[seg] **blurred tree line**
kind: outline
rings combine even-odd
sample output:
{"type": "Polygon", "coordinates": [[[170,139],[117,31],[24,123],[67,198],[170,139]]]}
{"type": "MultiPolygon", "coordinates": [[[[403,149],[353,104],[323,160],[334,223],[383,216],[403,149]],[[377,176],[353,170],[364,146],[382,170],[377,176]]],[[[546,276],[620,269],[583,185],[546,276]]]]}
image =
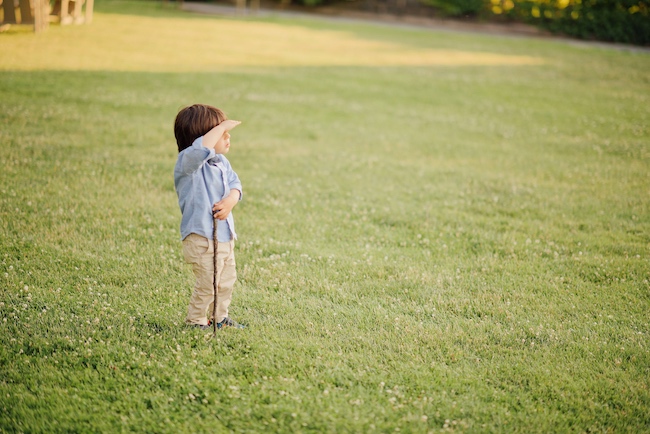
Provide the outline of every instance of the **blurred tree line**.
{"type": "MultiPolygon", "coordinates": [[[[366,9],[399,14],[404,13],[443,16],[457,18],[471,18],[487,21],[509,21],[529,23],[549,30],[555,33],[579,38],[650,46],[650,0],[360,0],[366,9]]],[[[294,0],[311,6],[338,0],[294,0]]]]}
{"type": "MultiPolygon", "coordinates": [[[[551,31],[584,39],[595,39],[605,41],[645,45],[650,45],[650,1],[646,0],[529,0],[525,1],[515,0],[489,0],[488,4],[483,4],[482,0],[473,0],[482,3],[481,9],[475,11],[477,15],[485,12],[485,7],[494,15],[538,25],[551,31]]],[[[432,3],[446,0],[423,0],[432,3]]]]}

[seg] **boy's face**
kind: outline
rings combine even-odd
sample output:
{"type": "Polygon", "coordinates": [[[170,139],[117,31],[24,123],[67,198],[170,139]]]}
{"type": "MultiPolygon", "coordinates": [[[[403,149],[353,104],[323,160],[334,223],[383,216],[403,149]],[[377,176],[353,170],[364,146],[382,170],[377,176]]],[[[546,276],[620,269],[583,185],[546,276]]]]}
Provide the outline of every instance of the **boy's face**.
{"type": "Polygon", "coordinates": [[[229,132],[225,132],[216,144],[214,148],[215,153],[218,154],[225,154],[229,151],[230,145],[230,136],[229,132]]]}

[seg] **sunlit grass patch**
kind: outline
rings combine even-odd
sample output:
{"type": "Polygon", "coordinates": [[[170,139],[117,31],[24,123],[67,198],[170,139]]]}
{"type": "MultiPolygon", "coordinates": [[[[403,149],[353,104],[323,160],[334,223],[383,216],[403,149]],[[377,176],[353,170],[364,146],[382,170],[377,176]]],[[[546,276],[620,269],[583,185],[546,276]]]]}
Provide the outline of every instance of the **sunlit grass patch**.
{"type": "Polygon", "coordinates": [[[180,72],[217,71],[241,67],[341,66],[386,66],[539,65],[543,60],[537,56],[511,55],[474,51],[414,48],[395,43],[364,39],[350,32],[291,26],[267,22],[225,19],[198,19],[190,20],[175,16],[144,17],[100,12],[96,14],[92,26],[66,27],[53,27],[41,36],[23,32],[5,35],[0,40],[0,48],[3,52],[0,69],[7,70],[80,70],[180,72]]]}

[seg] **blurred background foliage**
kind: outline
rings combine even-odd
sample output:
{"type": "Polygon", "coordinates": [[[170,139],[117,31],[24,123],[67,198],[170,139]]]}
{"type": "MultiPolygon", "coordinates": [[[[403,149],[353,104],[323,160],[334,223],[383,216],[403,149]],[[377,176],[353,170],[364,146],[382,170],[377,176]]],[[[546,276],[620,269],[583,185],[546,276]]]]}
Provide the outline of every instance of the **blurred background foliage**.
{"type": "MultiPolygon", "coordinates": [[[[356,3],[362,9],[386,13],[444,17],[491,22],[508,22],[532,24],[557,34],[583,39],[650,46],[650,0],[644,0],[346,0],[292,0],[307,6],[346,4],[351,5],[356,3]]],[[[285,4],[288,0],[276,0],[285,4]]]]}
{"type": "MultiPolygon", "coordinates": [[[[530,0],[523,1],[515,0],[491,0],[474,11],[476,15],[488,13],[541,26],[553,32],[580,38],[643,45],[650,45],[650,2],[642,0],[530,0]]],[[[452,2],[452,0],[438,0],[452,2]]]]}

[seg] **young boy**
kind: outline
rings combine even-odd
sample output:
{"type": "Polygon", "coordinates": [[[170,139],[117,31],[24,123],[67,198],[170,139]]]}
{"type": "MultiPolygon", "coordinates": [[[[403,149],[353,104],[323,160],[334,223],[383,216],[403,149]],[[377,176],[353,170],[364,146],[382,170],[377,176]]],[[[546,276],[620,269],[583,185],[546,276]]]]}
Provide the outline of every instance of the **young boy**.
{"type": "Polygon", "coordinates": [[[234,252],[235,228],[231,211],[242,197],[242,184],[225,156],[230,147],[230,132],[241,122],[228,119],[222,111],[212,106],[196,104],[180,110],[175,120],[174,130],[179,153],[174,172],[175,187],[182,215],[180,228],[185,261],[192,264],[196,280],[193,293],[190,299],[186,323],[202,329],[207,329],[212,325],[206,314],[216,321],[219,328],[226,326],[244,328],[228,316],[228,309],[231,302],[233,287],[236,280],[236,268],[234,252]],[[214,270],[213,217],[218,219],[217,229],[218,241],[217,257],[218,283],[216,318],[212,318],[214,300],[213,277],[214,270]]]}

